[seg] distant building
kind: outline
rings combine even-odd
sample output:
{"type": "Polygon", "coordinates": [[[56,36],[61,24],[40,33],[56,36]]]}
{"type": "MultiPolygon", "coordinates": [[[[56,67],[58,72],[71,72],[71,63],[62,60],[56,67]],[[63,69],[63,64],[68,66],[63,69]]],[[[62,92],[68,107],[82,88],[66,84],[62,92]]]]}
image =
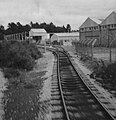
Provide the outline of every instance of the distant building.
{"type": "Polygon", "coordinates": [[[108,47],[109,45],[110,44],[112,40],[114,40],[113,45],[115,45],[116,47],[116,12],[113,12],[105,18],[104,21],[102,21],[100,25],[101,27],[101,32],[100,30],[101,34],[101,40],[102,44],[107,44],[108,47]]]}
{"type": "Polygon", "coordinates": [[[90,41],[92,39],[97,39],[97,44],[100,44],[99,37],[100,37],[99,34],[99,24],[102,22],[99,20],[94,19],[96,18],[90,18],[88,17],[83,24],[79,27],[79,31],[80,41],[87,42],[85,41],[90,41]]]}
{"type": "Polygon", "coordinates": [[[49,34],[44,30],[46,29],[41,29],[37,28],[39,29],[31,29],[29,32],[29,37],[31,38],[36,42],[40,43],[44,42],[44,41],[49,39],[49,34]]]}
{"type": "Polygon", "coordinates": [[[115,41],[116,37],[116,13],[114,12],[111,13],[111,14],[107,16],[104,20],[100,21],[102,20],[98,20],[91,18],[87,18],[83,24],[79,27],[79,31],[80,41],[85,42],[83,41],[87,42],[91,40],[92,39],[97,39],[97,41],[95,45],[97,46],[101,45],[102,46],[106,46],[108,47],[112,41],[112,40],[114,41],[113,44],[114,45],[116,46],[116,39],[115,41]]]}
{"type": "Polygon", "coordinates": [[[75,33],[54,33],[51,37],[51,41],[52,43],[55,42],[59,43],[61,45],[67,45],[65,46],[69,45],[72,45],[72,42],[75,41],[79,41],[79,33],[77,32],[73,32],[75,33]]]}

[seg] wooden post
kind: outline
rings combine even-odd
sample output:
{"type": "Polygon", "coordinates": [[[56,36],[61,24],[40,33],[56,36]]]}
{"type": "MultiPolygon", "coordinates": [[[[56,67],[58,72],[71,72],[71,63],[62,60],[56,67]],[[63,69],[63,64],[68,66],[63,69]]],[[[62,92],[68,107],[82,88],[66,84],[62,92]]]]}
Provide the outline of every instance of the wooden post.
{"type": "Polygon", "coordinates": [[[16,34],[16,40],[18,40],[18,34],[16,34]]]}
{"type": "Polygon", "coordinates": [[[26,39],[26,32],[24,33],[25,37],[25,41],[26,39]]]}
{"type": "Polygon", "coordinates": [[[45,54],[46,52],[46,39],[44,44],[45,50],[45,54]]]}
{"type": "Polygon", "coordinates": [[[111,46],[109,46],[109,61],[111,64],[112,60],[112,54],[111,56],[112,52],[111,54],[112,50],[111,52],[111,46]]]}
{"type": "Polygon", "coordinates": [[[91,60],[93,60],[93,47],[91,43],[91,60]]]}
{"type": "Polygon", "coordinates": [[[93,39],[88,43],[90,43],[91,53],[91,60],[93,60],[93,49],[94,45],[97,40],[98,39],[94,39],[93,41],[93,39]]]}
{"type": "Polygon", "coordinates": [[[112,52],[111,47],[112,43],[116,40],[114,39],[110,42],[109,47],[109,61],[111,64],[112,60],[112,52]]]}
{"type": "Polygon", "coordinates": [[[101,32],[101,26],[100,24],[98,29],[99,31],[99,42],[98,42],[101,48],[101,39],[102,41],[101,32]]]}
{"type": "Polygon", "coordinates": [[[23,38],[23,33],[20,33],[21,41],[25,40],[23,38]]]}

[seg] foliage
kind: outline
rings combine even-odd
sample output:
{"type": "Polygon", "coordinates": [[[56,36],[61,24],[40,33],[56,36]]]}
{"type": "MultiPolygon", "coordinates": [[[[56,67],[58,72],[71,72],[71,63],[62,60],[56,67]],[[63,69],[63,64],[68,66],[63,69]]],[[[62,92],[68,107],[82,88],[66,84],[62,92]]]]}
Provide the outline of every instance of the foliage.
{"type": "Polygon", "coordinates": [[[3,40],[4,38],[4,26],[0,25],[0,40],[3,40]]]}
{"type": "Polygon", "coordinates": [[[19,70],[18,69],[14,69],[10,68],[8,69],[3,69],[4,75],[4,77],[8,78],[15,77],[19,76],[20,74],[19,70]]]}
{"type": "Polygon", "coordinates": [[[41,28],[45,29],[48,33],[52,33],[67,32],[71,32],[71,28],[70,24],[67,24],[65,28],[64,24],[63,26],[57,26],[52,23],[52,22],[48,24],[44,22],[45,23],[40,23],[40,25],[37,21],[36,23],[30,22],[30,24],[23,25],[19,22],[16,23],[12,22],[10,23],[8,23],[7,30],[6,28],[5,30],[3,25],[0,25],[0,40],[4,40],[4,35],[16,34],[17,33],[27,32],[28,33],[29,32],[31,28],[41,28]]]}
{"type": "Polygon", "coordinates": [[[39,52],[37,48],[34,44],[25,42],[11,41],[2,41],[4,42],[0,43],[0,66],[3,67],[9,68],[20,69],[30,70],[33,69],[33,68],[35,64],[35,60],[41,57],[41,53],[39,52]]]}
{"type": "Polygon", "coordinates": [[[30,31],[31,27],[31,26],[27,24],[25,25],[21,25],[21,23],[17,22],[18,23],[10,22],[12,23],[8,23],[8,27],[5,31],[6,36],[8,34],[13,34],[17,33],[26,32],[30,31]]]}
{"type": "Polygon", "coordinates": [[[95,64],[93,68],[93,72],[92,75],[93,73],[96,77],[104,79],[106,81],[107,80],[111,80],[116,82],[116,62],[114,63],[112,63],[106,66],[102,60],[100,65],[100,63],[96,65],[98,66],[95,67],[95,64]]]}
{"type": "Polygon", "coordinates": [[[70,24],[67,24],[66,29],[67,32],[71,32],[71,28],[70,24]]]}
{"type": "Polygon", "coordinates": [[[108,78],[112,80],[115,80],[116,82],[116,62],[114,63],[113,63],[107,66],[104,71],[106,72],[104,73],[106,76],[106,78],[108,78]]]}
{"type": "Polygon", "coordinates": [[[91,59],[89,56],[84,55],[80,57],[80,60],[84,62],[85,62],[91,59]]]}
{"type": "Polygon", "coordinates": [[[40,51],[38,49],[34,43],[28,44],[26,44],[28,43],[24,41],[23,44],[30,53],[30,54],[33,59],[37,59],[41,57],[42,57],[42,55],[40,51]]]}
{"type": "Polygon", "coordinates": [[[16,23],[12,22],[10,23],[8,23],[8,27],[5,31],[4,29],[4,34],[8,35],[6,34],[12,34],[24,32],[29,32],[31,28],[44,28],[48,33],[52,33],[65,32],[71,32],[71,28],[70,24],[67,24],[66,28],[63,24],[63,26],[57,26],[52,23],[52,22],[48,24],[44,22],[45,23],[40,23],[40,25],[37,21],[36,23],[30,22],[30,24],[23,25],[19,22],[16,23]]]}

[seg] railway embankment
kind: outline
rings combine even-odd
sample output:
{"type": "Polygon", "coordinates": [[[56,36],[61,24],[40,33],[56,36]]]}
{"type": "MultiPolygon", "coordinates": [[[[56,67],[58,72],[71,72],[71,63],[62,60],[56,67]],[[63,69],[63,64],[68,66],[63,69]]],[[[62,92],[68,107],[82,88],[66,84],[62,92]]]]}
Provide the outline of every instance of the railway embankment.
{"type": "MultiPolygon", "coordinates": [[[[77,56],[75,49],[73,46],[68,46],[64,47],[67,52],[68,50],[69,55],[71,56],[71,60],[72,60],[74,65],[76,69],[79,69],[82,73],[82,77],[84,77],[88,79],[98,90],[105,99],[105,100],[109,102],[112,107],[112,109],[115,109],[116,111],[116,96],[113,94],[112,93],[109,89],[104,88],[103,83],[101,85],[101,82],[99,82],[95,79],[91,78],[91,74],[93,73],[93,70],[91,66],[92,66],[91,62],[87,63],[80,60],[80,57],[77,56]]],[[[114,91],[115,92],[116,94],[116,91],[114,91]]]]}
{"type": "MultiPolygon", "coordinates": [[[[7,120],[8,119],[21,119],[26,120],[39,119],[50,120],[51,115],[50,111],[51,107],[50,104],[51,88],[52,70],[53,69],[54,57],[52,53],[47,51],[47,52],[42,54],[44,55],[40,58],[36,60],[36,63],[33,69],[29,71],[22,71],[21,74],[17,77],[9,77],[11,78],[7,81],[6,82],[6,89],[1,91],[0,91],[1,98],[0,110],[0,116],[1,120],[3,119],[7,120]],[[2,94],[3,92],[3,95],[1,95],[2,94]]],[[[3,75],[4,74],[0,75],[3,79],[5,79],[3,75]]],[[[4,80],[0,79],[1,84],[4,80]]],[[[4,87],[4,85],[0,87],[4,87]]]]}

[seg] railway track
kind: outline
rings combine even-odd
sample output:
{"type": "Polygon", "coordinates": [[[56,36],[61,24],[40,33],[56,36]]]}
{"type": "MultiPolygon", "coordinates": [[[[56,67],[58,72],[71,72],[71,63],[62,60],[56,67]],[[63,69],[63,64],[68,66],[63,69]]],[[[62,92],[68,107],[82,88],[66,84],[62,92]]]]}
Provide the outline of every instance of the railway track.
{"type": "Polygon", "coordinates": [[[62,49],[60,49],[57,53],[57,58],[59,59],[55,59],[53,71],[52,88],[52,96],[51,100],[52,108],[52,120],[115,120],[116,118],[108,111],[96,97],[94,94],[95,93],[90,90],[93,89],[94,89],[92,85],[91,84],[91,89],[87,85],[82,79],[75,69],[67,55],[64,53],[62,49]]]}

